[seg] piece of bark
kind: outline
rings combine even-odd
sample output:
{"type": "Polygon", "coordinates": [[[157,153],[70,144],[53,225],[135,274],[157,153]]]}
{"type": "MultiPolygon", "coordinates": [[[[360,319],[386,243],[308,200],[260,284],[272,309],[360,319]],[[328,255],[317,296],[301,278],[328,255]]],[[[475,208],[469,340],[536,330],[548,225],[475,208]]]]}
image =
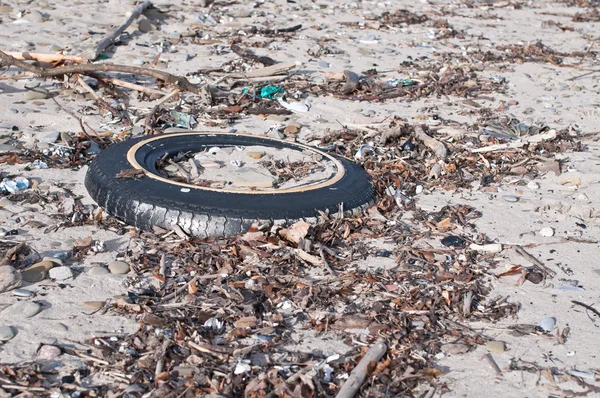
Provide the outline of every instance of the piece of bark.
{"type": "Polygon", "coordinates": [[[343,72],[346,83],[342,86],[341,91],[342,95],[348,95],[355,91],[357,89],[359,82],[359,75],[351,71],[347,70],[343,72]]]}
{"type": "Polygon", "coordinates": [[[387,350],[387,346],[384,341],[380,340],[375,342],[353,370],[348,378],[341,388],[335,398],[353,398],[358,391],[370,372],[374,369],[376,364],[383,356],[387,350]]]}
{"type": "Polygon", "coordinates": [[[130,16],[120,25],[112,32],[98,43],[92,53],[90,59],[94,60],[101,54],[111,45],[112,45],[131,23],[136,19],[148,8],[152,5],[151,0],[147,0],[135,7],[130,16]]]}
{"type": "Polygon", "coordinates": [[[433,151],[437,158],[441,160],[445,160],[448,153],[447,149],[444,144],[426,134],[421,126],[417,125],[414,128],[414,133],[415,137],[433,151]]]}

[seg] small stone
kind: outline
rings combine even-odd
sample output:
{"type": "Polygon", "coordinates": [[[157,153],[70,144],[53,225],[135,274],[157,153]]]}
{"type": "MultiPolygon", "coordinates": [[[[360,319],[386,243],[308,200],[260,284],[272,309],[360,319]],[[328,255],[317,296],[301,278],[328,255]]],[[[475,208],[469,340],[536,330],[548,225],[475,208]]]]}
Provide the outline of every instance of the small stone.
{"type": "Polygon", "coordinates": [[[281,133],[279,130],[274,129],[269,132],[269,137],[276,139],[283,139],[286,137],[285,134],[281,133]]]}
{"type": "Polygon", "coordinates": [[[494,353],[502,353],[506,351],[506,347],[504,342],[500,341],[491,341],[486,343],[486,348],[489,352],[494,353]]]}
{"type": "Polygon", "coordinates": [[[0,266],[0,293],[12,290],[20,286],[22,282],[22,275],[16,271],[14,267],[6,265],[8,266],[0,266]]]}
{"type": "Polygon", "coordinates": [[[13,327],[9,326],[0,326],[0,341],[5,342],[10,340],[15,337],[16,333],[15,329],[13,327]]]}
{"type": "Polygon", "coordinates": [[[24,289],[16,289],[12,291],[12,293],[14,296],[23,297],[29,297],[33,296],[34,293],[31,291],[24,289]]]}
{"type": "Polygon", "coordinates": [[[52,327],[55,331],[64,332],[68,331],[68,327],[62,323],[57,323],[52,326],[52,327]]]}
{"type": "Polygon", "coordinates": [[[510,202],[517,202],[521,199],[517,196],[513,195],[503,195],[502,197],[505,201],[510,202]]]}
{"type": "Polygon", "coordinates": [[[233,180],[233,185],[237,187],[255,187],[268,188],[272,187],[276,179],[272,176],[247,167],[241,167],[236,173],[236,177],[234,181],[233,180]]]}
{"type": "Polygon", "coordinates": [[[38,314],[42,309],[40,305],[34,302],[25,301],[21,301],[14,304],[5,309],[2,313],[8,316],[20,319],[30,318],[38,314]]]}
{"type": "Polygon", "coordinates": [[[300,123],[292,122],[291,122],[287,124],[284,130],[284,133],[287,134],[297,134],[300,130],[302,126],[300,123]]]}
{"type": "Polygon", "coordinates": [[[13,11],[12,7],[11,7],[7,5],[0,5],[0,13],[12,13],[13,11]]]}
{"type": "Polygon", "coordinates": [[[266,119],[266,120],[271,121],[278,122],[282,122],[288,119],[288,117],[284,115],[268,115],[266,119]]]}
{"type": "Polygon", "coordinates": [[[114,261],[108,265],[108,268],[112,274],[125,274],[129,272],[130,270],[130,266],[126,262],[120,261],[114,261]]]}
{"type": "Polygon", "coordinates": [[[542,319],[539,324],[539,327],[543,330],[547,332],[551,331],[554,327],[555,327],[557,319],[553,317],[549,317],[542,319]]]}
{"type": "Polygon", "coordinates": [[[56,358],[62,354],[62,351],[58,347],[51,345],[44,345],[38,350],[37,355],[36,355],[38,359],[48,360],[52,360],[56,358]]]}
{"type": "Polygon", "coordinates": [[[317,62],[317,67],[322,68],[329,68],[330,66],[329,62],[323,61],[322,60],[317,62]]]}
{"type": "Polygon", "coordinates": [[[49,261],[42,261],[27,268],[21,272],[22,279],[27,282],[32,283],[40,282],[45,279],[49,270],[54,267],[54,263],[49,261]]]}
{"type": "Polygon", "coordinates": [[[85,301],[83,304],[84,308],[92,310],[98,310],[102,308],[104,306],[105,302],[103,301],[85,301]]]}
{"type": "Polygon", "coordinates": [[[44,21],[44,16],[41,12],[37,11],[33,10],[35,11],[31,11],[30,13],[27,17],[28,20],[32,22],[39,23],[44,21]]]}
{"type": "Polygon", "coordinates": [[[34,88],[36,89],[26,91],[24,95],[25,99],[29,101],[34,100],[40,100],[47,99],[49,96],[49,92],[45,89],[40,87],[34,88]]]}
{"type": "Polygon", "coordinates": [[[59,266],[63,266],[64,265],[63,261],[59,258],[53,257],[44,257],[42,261],[48,261],[54,263],[59,266]]]}
{"type": "Polygon", "coordinates": [[[456,236],[451,235],[442,239],[441,242],[444,246],[459,248],[462,248],[466,246],[466,242],[463,238],[456,236]]]}
{"type": "Polygon", "coordinates": [[[88,272],[88,274],[93,275],[102,275],[109,274],[110,272],[107,268],[99,266],[94,266],[96,267],[92,267],[88,272]]]}
{"type": "Polygon", "coordinates": [[[526,280],[534,284],[538,284],[542,282],[544,280],[544,276],[541,272],[531,271],[533,272],[528,272],[526,275],[526,280]]]}
{"type": "Polygon", "coordinates": [[[56,267],[49,270],[49,275],[51,279],[57,280],[62,281],[60,280],[65,280],[73,278],[74,276],[73,272],[70,267],[62,266],[60,267],[56,267]]]}
{"type": "Polygon", "coordinates": [[[541,188],[540,184],[534,181],[530,181],[527,185],[528,188],[534,191],[535,191],[541,188]]]}
{"type": "Polygon", "coordinates": [[[144,33],[145,33],[149,32],[153,30],[153,26],[152,25],[147,19],[144,18],[140,20],[138,24],[138,30],[139,30],[144,33]]]}
{"type": "Polygon", "coordinates": [[[549,227],[547,227],[540,230],[540,235],[544,237],[550,237],[554,236],[555,232],[553,228],[549,227]]]}
{"type": "Polygon", "coordinates": [[[248,152],[245,154],[249,157],[256,159],[261,159],[265,154],[265,152],[248,152]]]}

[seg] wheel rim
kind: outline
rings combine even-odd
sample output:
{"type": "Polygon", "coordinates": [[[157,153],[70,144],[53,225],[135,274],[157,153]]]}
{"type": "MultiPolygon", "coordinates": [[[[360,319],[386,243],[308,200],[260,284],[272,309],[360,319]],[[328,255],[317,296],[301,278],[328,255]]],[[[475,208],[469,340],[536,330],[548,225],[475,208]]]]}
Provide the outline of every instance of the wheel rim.
{"type": "MultiPolygon", "coordinates": [[[[345,173],[344,167],[337,159],[330,155],[315,148],[302,144],[289,142],[263,137],[259,137],[247,134],[237,134],[214,132],[184,132],[155,136],[141,141],[134,145],[127,153],[127,160],[134,169],[142,170],[147,177],[186,189],[190,189],[239,194],[280,194],[309,191],[324,188],[333,185],[344,177],[345,173]],[[157,153],[165,154],[165,151],[160,149],[161,145],[160,140],[167,140],[183,136],[226,137],[226,136],[237,137],[246,137],[260,140],[262,145],[274,147],[278,147],[282,146],[290,149],[299,150],[306,150],[320,155],[328,159],[335,167],[336,171],[329,179],[315,183],[293,188],[268,190],[269,191],[235,190],[218,188],[206,187],[171,180],[158,174],[155,167],[155,161],[150,161],[152,169],[145,168],[140,162],[145,163],[142,159],[155,158],[157,153]],[[150,147],[149,151],[143,152],[151,143],[156,145],[150,147]]],[[[197,142],[198,148],[203,148],[214,145],[209,144],[205,145],[201,142],[197,142]]],[[[177,151],[167,152],[170,154],[177,151]]]]}

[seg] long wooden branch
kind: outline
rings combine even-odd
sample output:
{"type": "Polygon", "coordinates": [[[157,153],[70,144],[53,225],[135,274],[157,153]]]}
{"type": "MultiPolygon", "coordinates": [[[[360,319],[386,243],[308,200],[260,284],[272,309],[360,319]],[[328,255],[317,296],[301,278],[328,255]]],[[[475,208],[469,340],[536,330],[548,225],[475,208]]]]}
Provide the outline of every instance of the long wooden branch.
{"type": "Polygon", "coordinates": [[[188,91],[197,94],[201,94],[200,87],[191,83],[184,77],[175,75],[154,69],[139,67],[106,63],[100,64],[91,64],[71,65],[54,68],[44,68],[29,64],[26,62],[18,60],[0,50],[0,66],[15,66],[22,70],[33,73],[39,77],[52,77],[67,74],[77,73],[84,74],[92,72],[117,72],[126,73],[149,76],[165,82],[174,86],[181,91],[188,91]]]}

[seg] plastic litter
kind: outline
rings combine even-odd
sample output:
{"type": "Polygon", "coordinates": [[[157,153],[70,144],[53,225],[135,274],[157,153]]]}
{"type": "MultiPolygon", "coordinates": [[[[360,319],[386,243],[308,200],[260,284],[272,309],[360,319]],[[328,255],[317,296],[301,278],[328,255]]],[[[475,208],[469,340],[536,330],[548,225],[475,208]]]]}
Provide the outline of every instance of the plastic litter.
{"type": "Polygon", "coordinates": [[[305,113],[309,111],[312,100],[309,98],[306,99],[304,103],[300,102],[297,102],[289,103],[285,101],[279,97],[277,97],[278,102],[286,109],[297,113],[305,113]]]}
{"type": "Polygon", "coordinates": [[[283,95],[285,91],[283,87],[279,86],[270,85],[262,88],[258,96],[261,98],[271,99],[275,99],[278,95],[283,95]]]}
{"type": "Polygon", "coordinates": [[[24,190],[29,188],[30,184],[29,180],[23,177],[17,177],[13,179],[8,178],[4,178],[0,184],[0,190],[4,193],[8,193],[13,194],[24,190]]]}
{"type": "Polygon", "coordinates": [[[369,153],[373,153],[373,146],[369,145],[362,145],[354,155],[355,159],[359,159],[363,158],[369,153]]]}
{"type": "Polygon", "coordinates": [[[415,83],[410,79],[390,79],[385,82],[387,86],[395,88],[400,86],[401,87],[405,87],[413,85],[415,83]]]}
{"type": "Polygon", "coordinates": [[[33,169],[48,169],[48,167],[47,163],[42,161],[38,159],[37,159],[32,162],[31,167],[33,169]]]}
{"type": "Polygon", "coordinates": [[[174,119],[174,122],[175,126],[189,129],[192,128],[192,125],[197,123],[193,116],[186,113],[175,111],[171,111],[171,115],[174,119]]]}

